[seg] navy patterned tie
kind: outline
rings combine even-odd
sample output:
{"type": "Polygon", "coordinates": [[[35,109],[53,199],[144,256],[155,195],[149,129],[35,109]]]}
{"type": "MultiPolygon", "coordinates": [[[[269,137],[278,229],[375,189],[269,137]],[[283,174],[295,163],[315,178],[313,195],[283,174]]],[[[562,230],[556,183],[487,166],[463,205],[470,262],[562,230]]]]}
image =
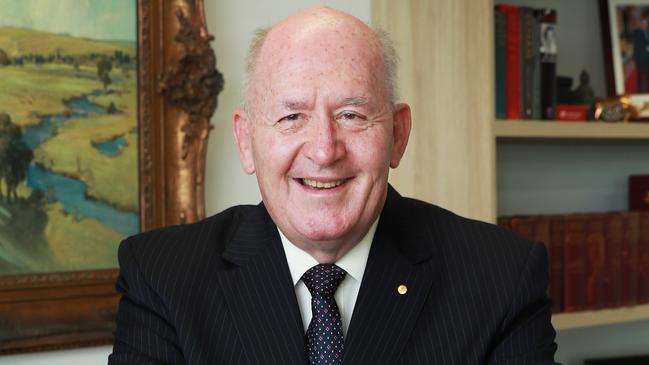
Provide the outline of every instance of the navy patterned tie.
{"type": "Polygon", "coordinates": [[[301,278],[312,295],[312,318],[306,333],[308,354],[311,365],[330,365],[342,363],[343,347],[343,339],[342,324],[339,310],[334,298],[335,291],[346,275],[344,270],[333,264],[319,264],[308,270],[301,278]]]}

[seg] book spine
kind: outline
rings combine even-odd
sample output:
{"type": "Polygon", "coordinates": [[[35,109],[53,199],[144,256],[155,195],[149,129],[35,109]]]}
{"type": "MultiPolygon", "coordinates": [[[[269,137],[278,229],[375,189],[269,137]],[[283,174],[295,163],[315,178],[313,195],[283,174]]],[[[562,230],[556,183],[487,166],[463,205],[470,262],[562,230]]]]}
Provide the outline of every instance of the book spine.
{"type": "Polygon", "coordinates": [[[606,258],[606,279],[605,283],[607,295],[607,307],[615,308],[622,305],[622,247],[624,223],[622,215],[615,213],[609,213],[605,222],[606,248],[607,255],[606,258]]]}
{"type": "Polygon", "coordinates": [[[552,240],[550,218],[549,216],[537,216],[532,219],[532,240],[543,243],[548,253],[549,260],[548,261],[548,271],[550,276],[550,280],[547,294],[552,301],[553,311],[559,310],[561,298],[556,296],[556,291],[554,287],[553,288],[552,274],[554,267],[553,257],[551,251],[552,240]]]}
{"type": "Polygon", "coordinates": [[[510,221],[511,217],[503,216],[501,216],[497,218],[497,225],[498,225],[505,228],[510,229],[510,221]]]}
{"type": "Polygon", "coordinates": [[[563,259],[565,222],[565,218],[562,216],[552,216],[550,219],[550,248],[549,252],[550,270],[550,296],[553,301],[553,313],[564,311],[563,286],[564,272],[563,274],[564,266],[563,259]]]}
{"type": "Polygon", "coordinates": [[[541,60],[540,49],[541,45],[540,34],[540,20],[536,11],[534,11],[533,22],[532,48],[533,54],[532,90],[533,95],[532,108],[532,118],[536,120],[542,119],[541,86],[541,60]]]}
{"type": "Polygon", "coordinates": [[[496,6],[496,10],[506,13],[506,66],[506,119],[521,119],[521,56],[520,9],[518,6],[501,4],[496,6]]]}
{"type": "Polygon", "coordinates": [[[649,211],[649,175],[633,175],[629,177],[629,210],[644,210],[649,211]]]}
{"type": "Polygon", "coordinates": [[[649,211],[639,212],[639,223],[638,246],[638,303],[649,303],[649,211]]]}
{"type": "Polygon", "coordinates": [[[623,228],[622,254],[621,272],[622,278],[622,304],[625,306],[635,305],[638,301],[638,261],[639,218],[638,212],[622,212],[624,225],[623,228]]]}
{"type": "Polygon", "coordinates": [[[564,301],[564,311],[568,312],[584,310],[585,306],[586,292],[585,294],[586,256],[585,244],[586,238],[586,217],[578,215],[573,215],[566,218],[564,233],[564,244],[563,248],[564,258],[564,289],[563,293],[564,301]]]}
{"type": "Polygon", "coordinates": [[[541,45],[540,49],[541,59],[541,95],[542,119],[551,120],[555,119],[556,107],[556,72],[557,52],[556,31],[555,27],[556,23],[556,11],[552,9],[539,9],[540,29],[540,33],[541,45]]]}
{"type": "Polygon", "coordinates": [[[506,118],[506,33],[507,22],[506,15],[504,12],[496,10],[495,13],[495,75],[496,97],[496,118],[502,119],[506,118]]]}
{"type": "Polygon", "coordinates": [[[522,119],[533,119],[533,97],[534,59],[534,43],[533,39],[534,35],[534,12],[532,8],[526,7],[520,7],[521,33],[521,64],[522,70],[521,89],[522,119]]]}
{"type": "Polygon", "coordinates": [[[605,259],[606,255],[605,246],[604,223],[603,215],[599,214],[593,214],[588,217],[586,230],[587,264],[586,287],[586,309],[600,309],[605,307],[606,303],[606,295],[604,283],[605,271],[605,259]]]}

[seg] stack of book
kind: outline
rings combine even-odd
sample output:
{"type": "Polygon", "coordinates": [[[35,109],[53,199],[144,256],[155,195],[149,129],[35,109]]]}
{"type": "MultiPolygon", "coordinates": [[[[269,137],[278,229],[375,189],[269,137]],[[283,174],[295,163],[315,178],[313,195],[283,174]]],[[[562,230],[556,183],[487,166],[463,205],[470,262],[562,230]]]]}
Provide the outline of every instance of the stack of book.
{"type": "Polygon", "coordinates": [[[556,68],[557,52],[555,27],[556,23],[556,11],[552,9],[535,9],[523,6],[501,4],[495,6],[495,31],[496,117],[502,119],[543,119],[554,120],[556,115],[556,68]]]}
{"type": "Polygon", "coordinates": [[[549,252],[550,282],[549,294],[553,301],[553,312],[568,312],[628,306],[645,303],[649,303],[649,211],[631,211],[625,212],[590,213],[563,215],[515,216],[499,218],[497,223],[532,240],[543,242],[549,252]]]}

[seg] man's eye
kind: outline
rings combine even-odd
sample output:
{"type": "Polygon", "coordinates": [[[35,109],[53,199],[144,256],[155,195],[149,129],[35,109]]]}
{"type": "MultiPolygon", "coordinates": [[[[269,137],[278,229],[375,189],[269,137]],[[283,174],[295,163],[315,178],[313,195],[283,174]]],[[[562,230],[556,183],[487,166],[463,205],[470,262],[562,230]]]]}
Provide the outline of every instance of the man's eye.
{"type": "Polygon", "coordinates": [[[336,118],[343,127],[350,129],[364,129],[368,125],[368,121],[366,117],[355,112],[345,111],[338,114],[336,118]]]}
{"type": "Polygon", "coordinates": [[[283,117],[280,119],[279,119],[277,123],[280,124],[290,122],[294,122],[299,120],[301,116],[300,113],[294,113],[283,117]]]}
{"type": "Polygon", "coordinates": [[[275,127],[282,131],[291,131],[295,130],[299,128],[304,124],[306,120],[305,115],[298,113],[295,113],[284,116],[276,122],[275,127]]]}

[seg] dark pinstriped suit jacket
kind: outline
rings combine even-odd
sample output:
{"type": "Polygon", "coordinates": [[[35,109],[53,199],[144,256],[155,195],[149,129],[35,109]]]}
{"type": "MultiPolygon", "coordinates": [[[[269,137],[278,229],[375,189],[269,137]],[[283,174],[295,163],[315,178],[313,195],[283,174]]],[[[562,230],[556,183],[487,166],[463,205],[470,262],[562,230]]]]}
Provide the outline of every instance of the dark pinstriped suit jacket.
{"type": "MultiPolygon", "coordinates": [[[[344,364],[552,364],[556,345],[550,319],[550,303],[545,293],[548,282],[547,257],[543,247],[495,226],[462,218],[433,205],[402,197],[390,187],[386,204],[380,218],[345,343],[344,364]],[[399,295],[396,289],[401,283],[408,286],[407,294],[399,295]]],[[[307,360],[300,313],[285,256],[278,233],[264,206],[236,206],[195,224],[168,228],[138,235],[124,241],[118,250],[121,267],[117,287],[123,295],[119,308],[113,353],[108,364],[305,364],[307,360]]]]}

